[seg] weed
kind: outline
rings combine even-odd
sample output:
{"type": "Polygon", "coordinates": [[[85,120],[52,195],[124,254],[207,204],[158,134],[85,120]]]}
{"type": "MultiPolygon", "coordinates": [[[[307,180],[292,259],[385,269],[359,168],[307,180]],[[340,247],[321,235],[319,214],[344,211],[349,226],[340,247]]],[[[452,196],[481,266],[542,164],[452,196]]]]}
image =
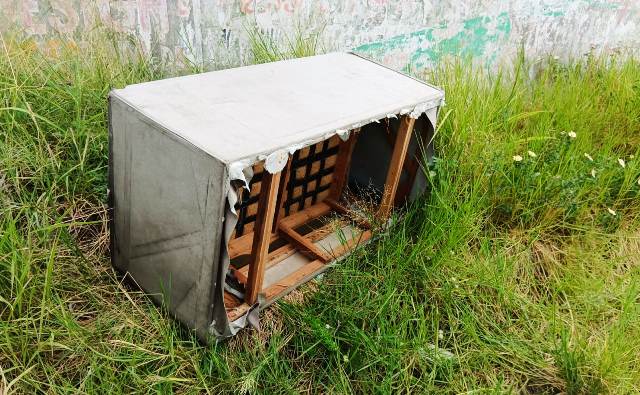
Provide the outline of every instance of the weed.
{"type": "MultiPolygon", "coordinates": [[[[427,167],[431,193],[412,204],[394,229],[327,272],[313,292],[273,307],[262,334],[246,331],[232,341],[207,347],[110,268],[106,239],[107,95],[110,89],[192,70],[172,70],[160,61],[151,61],[132,43],[115,36],[97,37],[87,45],[65,45],[42,51],[32,41],[5,35],[1,40],[0,75],[0,391],[108,393],[133,392],[331,392],[335,393],[586,392],[632,393],[640,391],[640,244],[639,221],[640,65],[634,60],[587,58],[564,65],[551,60],[534,74],[523,72],[528,66],[524,58],[494,74],[462,62],[447,63],[423,77],[444,87],[448,96],[435,139],[437,159],[427,167]]],[[[255,62],[312,54],[322,47],[316,37],[277,46],[262,36],[252,36],[255,62]]]]}

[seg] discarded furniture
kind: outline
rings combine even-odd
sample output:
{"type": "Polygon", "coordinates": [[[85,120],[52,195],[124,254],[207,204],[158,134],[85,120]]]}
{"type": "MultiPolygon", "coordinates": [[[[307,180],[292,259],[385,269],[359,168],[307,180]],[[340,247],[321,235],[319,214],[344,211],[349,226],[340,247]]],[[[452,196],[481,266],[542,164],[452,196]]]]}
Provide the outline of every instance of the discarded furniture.
{"type": "Polygon", "coordinates": [[[230,336],[249,324],[256,325],[259,311],[317,274],[371,237],[371,222],[388,219],[394,207],[419,195],[427,185],[423,165],[428,155],[443,91],[348,52],[324,55],[148,82],[112,91],[110,98],[110,202],[112,209],[112,260],[115,267],[126,272],[156,300],[205,340],[230,336]],[[356,203],[361,199],[375,208],[368,218],[356,203]]]}

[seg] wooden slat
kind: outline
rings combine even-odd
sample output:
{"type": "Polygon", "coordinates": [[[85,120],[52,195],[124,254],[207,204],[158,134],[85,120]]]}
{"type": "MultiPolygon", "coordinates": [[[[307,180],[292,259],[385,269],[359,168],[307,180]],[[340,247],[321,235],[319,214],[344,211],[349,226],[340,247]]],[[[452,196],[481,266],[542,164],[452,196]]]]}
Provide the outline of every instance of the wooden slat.
{"type": "Polygon", "coordinates": [[[284,204],[287,199],[288,189],[288,185],[290,177],[291,169],[292,157],[289,157],[286,166],[283,171],[283,177],[281,177],[278,194],[277,204],[276,211],[276,216],[271,231],[276,234],[278,227],[279,223],[285,213],[284,204]]]}
{"type": "MultiPolygon", "coordinates": [[[[253,230],[241,236],[236,238],[229,241],[227,249],[230,259],[233,259],[241,255],[247,254],[251,253],[251,249],[253,244],[253,240],[255,236],[253,230]]],[[[270,243],[276,242],[279,236],[277,233],[272,233],[270,236],[270,243]]]]}
{"type": "MultiPolygon", "coordinates": [[[[287,244],[268,254],[267,262],[265,265],[265,271],[277,264],[288,257],[294,254],[296,250],[294,246],[290,244],[287,244]]],[[[249,269],[249,265],[246,265],[236,271],[236,276],[241,283],[244,284],[247,282],[249,269]]]]}
{"type": "MultiPolygon", "coordinates": [[[[339,203],[330,198],[328,198],[323,201],[333,209],[341,214],[349,216],[350,219],[355,222],[359,225],[367,229],[371,229],[371,225],[367,219],[363,218],[352,218],[354,217],[349,211],[349,210],[339,203]]],[[[363,216],[358,216],[361,217],[363,216]]]]}
{"type": "Polygon", "coordinates": [[[329,197],[337,202],[340,198],[344,188],[347,183],[349,170],[350,169],[351,159],[358,135],[360,129],[356,129],[351,132],[350,138],[346,141],[341,141],[336,162],[334,168],[332,183],[330,190],[329,197]]]}
{"type": "Polygon", "coordinates": [[[388,218],[393,207],[403,165],[406,157],[407,151],[412,135],[413,127],[416,120],[405,115],[401,120],[399,129],[396,138],[385,184],[383,198],[378,213],[379,217],[383,219],[388,218]]]}
{"type": "Polygon", "coordinates": [[[333,199],[332,198],[328,198],[323,201],[323,202],[330,206],[333,209],[338,212],[342,214],[348,214],[349,212],[346,208],[333,199]]]}
{"type": "Polygon", "coordinates": [[[254,229],[254,235],[249,266],[249,273],[247,281],[245,301],[250,305],[255,303],[259,294],[262,290],[265,268],[270,241],[271,230],[275,213],[278,187],[281,173],[272,174],[265,171],[263,174],[260,197],[258,205],[258,213],[254,229]]]}
{"type": "Polygon", "coordinates": [[[265,296],[268,302],[291,290],[305,282],[318,273],[326,268],[326,266],[321,260],[316,260],[305,265],[295,272],[283,278],[265,290],[265,296]]]}
{"type": "Polygon", "coordinates": [[[337,248],[332,251],[334,259],[340,257],[349,251],[352,250],[360,244],[365,242],[371,238],[372,234],[371,230],[367,230],[363,232],[358,236],[346,241],[337,248]]]}
{"type": "Polygon", "coordinates": [[[335,224],[330,223],[326,223],[321,227],[313,230],[305,235],[304,237],[314,243],[322,239],[332,232],[335,228],[335,224]]]}
{"type": "Polygon", "coordinates": [[[289,239],[292,243],[296,244],[302,254],[303,253],[309,256],[313,259],[318,259],[326,262],[331,259],[327,254],[309,240],[295,231],[294,229],[282,223],[281,222],[279,229],[287,239],[289,239]]]}
{"type": "MultiPolygon", "coordinates": [[[[280,297],[284,294],[302,284],[317,274],[326,269],[326,264],[321,260],[314,260],[293,273],[279,280],[264,290],[265,298],[270,302],[280,297]]],[[[225,302],[228,298],[234,300],[224,304],[227,306],[227,315],[229,320],[233,321],[243,315],[249,309],[250,305],[246,303],[240,303],[234,296],[225,294],[225,302]]],[[[370,239],[372,235],[371,231],[364,231],[358,236],[347,241],[334,251],[334,256],[336,259],[354,248],[358,245],[370,239]]],[[[278,265],[288,256],[297,251],[290,245],[279,248],[270,254],[270,259],[266,266],[271,267],[278,265]]],[[[238,271],[245,269],[246,267],[238,271]]]]}
{"type": "Polygon", "coordinates": [[[251,246],[253,242],[254,234],[253,232],[249,232],[239,237],[233,239],[229,241],[227,248],[230,259],[234,259],[236,257],[251,252],[251,246]]]}
{"type": "Polygon", "coordinates": [[[331,212],[331,208],[323,202],[320,202],[303,210],[297,212],[289,216],[284,218],[280,221],[280,225],[291,228],[295,228],[312,220],[327,214],[331,212]]]}
{"type": "Polygon", "coordinates": [[[244,302],[235,296],[225,291],[224,292],[224,304],[226,309],[229,310],[235,308],[239,306],[244,302]]]}
{"type": "Polygon", "coordinates": [[[227,315],[229,321],[232,322],[239,318],[240,317],[249,310],[250,306],[249,304],[245,303],[242,304],[236,307],[226,309],[227,315]]]}

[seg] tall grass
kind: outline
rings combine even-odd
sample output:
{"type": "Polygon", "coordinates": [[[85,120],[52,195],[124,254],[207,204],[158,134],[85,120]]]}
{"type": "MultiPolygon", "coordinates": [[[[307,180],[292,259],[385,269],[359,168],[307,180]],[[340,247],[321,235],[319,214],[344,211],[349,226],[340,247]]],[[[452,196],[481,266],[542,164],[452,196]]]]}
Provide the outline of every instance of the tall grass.
{"type": "MultiPolygon", "coordinates": [[[[446,64],[424,77],[445,88],[448,96],[435,141],[438,157],[430,171],[431,193],[408,209],[403,220],[386,237],[342,262],[322,279],[307,286],[316,292],[298,293],[264,313],[264,332],[245,331],[227,343],[207,347],[112,271],[108,261],[105,203],[107,153],[106,96],[110,88],[163,77],[168,69],[148,61],[140,52],[99,40],[83,47],[61,45],[54,51],[41,50],[31,42],[4,35],[0,60],[0,388],[22,392],[118,393],[122,392],[347,393],[503,392],[630,393],[640,391],[639,215],[640,64],[635,60],[588,58],[564,65],[551,61],[533,78],[524,59],[494,75],[464,63],[446,64]]],[[[256,45],[256,61],[280,58],[267,45],[264,55],[256,45]]]]}
{"type": "Polygon", "coordinates": [[[301,24],[295,26],[292,34],[283,34],[276,36],[277,31],[268,31],[257,25],[253,25],[246,28],[251,51],[251,61],[256,64],[309,56],[316,55],[327,51],[322,40],[323,26],[313,29],[305,29],[301,24]]]}

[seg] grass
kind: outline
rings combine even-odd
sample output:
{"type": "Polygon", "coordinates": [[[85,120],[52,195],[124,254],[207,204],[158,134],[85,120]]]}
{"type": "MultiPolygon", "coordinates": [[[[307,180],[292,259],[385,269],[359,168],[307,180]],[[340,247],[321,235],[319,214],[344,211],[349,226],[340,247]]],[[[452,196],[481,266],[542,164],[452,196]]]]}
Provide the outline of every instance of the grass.
{"type": "Polygon", "coordinates": [[[493,75],[463,62],[447,64],[423,77],[444,87],[448,96],[435,140],[438,156],[430,170],[431,194],[409,208],[404,219],[389,234],[307,286],[316,292],[298,293],[264,313],[264,332],[245,331],[224,344],[206,346],[110,269],[105,207],[107,163],[106,97],[112,87],[164,77],[167,69],[134,50],[124,50],[107,39],[82,48],[65,44],[45,51],[27,41],[4,35],[0,60],[0,388],[11,393],[123,393],[127,392],[244,393],[518,393],[631,393],[640,391],[640,183],[640,65],[637,61],[588,57],[564,66],[550,59],[536,76],[529,76],[525,59],[493,75]]]}
{"type": "Polygon", "coordinates": [[[315,55],[319,53],[327,52],[322,41],[323,26],[312,29],[299,24],[294,27],[294,33],[291,35],[285,35],[281,37],[274,37],[275,32],[271,30],[271,34],[258,26],[248,27],[246,30],[251,51],[251,63],[257,64],[315,55]]]}

